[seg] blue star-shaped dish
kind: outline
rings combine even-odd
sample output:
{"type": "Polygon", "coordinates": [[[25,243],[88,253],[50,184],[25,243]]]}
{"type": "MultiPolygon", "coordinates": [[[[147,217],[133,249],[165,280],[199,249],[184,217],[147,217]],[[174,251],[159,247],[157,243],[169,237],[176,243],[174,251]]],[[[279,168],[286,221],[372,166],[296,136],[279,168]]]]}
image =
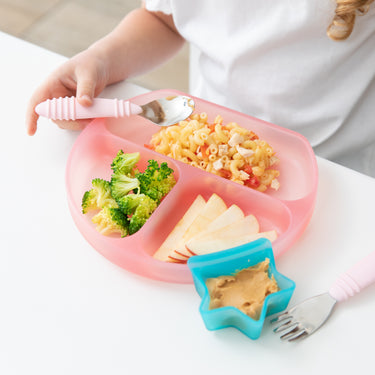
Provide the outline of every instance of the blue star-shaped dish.
{"type": "Polygon", "coordinates": [[[250,338],[255,340],[260,336],[264,322],[266,316],[278,313],[286,308],[295,289],[295,283],[291,280],[279,273],[276,269],[272,248],[270,241],[262,238],[253,242],[230,249],[205,255],[196,256],[189,258],[188,263],[189,268],[192,273],[195,286],[198,293],[202,298],[199,310],[207,329],[214,330],[230,327],[235,327],[250,338]],[[270,260],[269,265],[269,275],[273,275],[278,285],[280,290],[267,296],[264,303],[259,320],[254,320],[238,309],[234,307],[230,306],[213,309],[209,309],[210,296],[206,284],[207,278],[217,277],[223,275],[232,275],[243,269],[253,266],[265,260],[267,258],[270,260]]]}

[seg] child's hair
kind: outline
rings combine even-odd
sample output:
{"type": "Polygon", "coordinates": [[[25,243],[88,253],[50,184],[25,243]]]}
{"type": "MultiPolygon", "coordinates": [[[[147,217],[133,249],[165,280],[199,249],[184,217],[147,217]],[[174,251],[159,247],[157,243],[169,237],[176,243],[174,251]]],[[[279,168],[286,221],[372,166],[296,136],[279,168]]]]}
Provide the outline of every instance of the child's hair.
{"type": "Polygon", "coordinates": [[[336,8],[334,17],[332,21],[327,30],[328,36],[333,40],[337,41],[344,40],[348,38],[352,32],[357,14],[361,15],[365,14],[368,10],[371,4],[375,0],[336,0],[336,8]]]}

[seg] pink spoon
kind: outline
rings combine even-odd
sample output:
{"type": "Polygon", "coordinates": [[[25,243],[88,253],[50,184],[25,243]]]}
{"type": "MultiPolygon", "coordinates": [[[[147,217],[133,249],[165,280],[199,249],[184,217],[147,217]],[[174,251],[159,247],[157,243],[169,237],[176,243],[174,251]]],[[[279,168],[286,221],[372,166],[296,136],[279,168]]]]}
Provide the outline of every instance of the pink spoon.
{"type": "Polygon", "coordinates": [[[165,98],[157,99],[143,105],[134,104],[127,100],[95,98],[92,105],[87,107],[80,105],[75,97],[64,97],[49,99],[37,105],[35,109],[36,113],[44,117],[54,120],[69,120],[110,117],[122,117],[134,115],[139,115],[160,126],[169,126],[177,123],[189,117],[193,111],[195,106],[193,99],[185,96],[173,96],[165,98]]]}

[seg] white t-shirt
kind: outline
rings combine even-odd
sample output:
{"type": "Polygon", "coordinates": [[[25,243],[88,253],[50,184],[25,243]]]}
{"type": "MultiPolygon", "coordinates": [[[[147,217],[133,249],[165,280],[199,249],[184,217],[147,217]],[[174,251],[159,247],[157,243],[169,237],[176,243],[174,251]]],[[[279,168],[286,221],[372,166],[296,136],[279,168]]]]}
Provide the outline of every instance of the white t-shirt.
{"type": "Polygon", "coordinates": [[[176,27],[180,33],[194,49],[191,65],[194,75],[191,80],[190,94],[297,131],[309,140],[315,151],[319,155],[375,177],[375,3],[366,15],[357,17],[353,32],[349,39],[339,42],[332,41],[325,33],[334,15],[335,0],[147,0],[146,9],[173,15],[176,27]]]}

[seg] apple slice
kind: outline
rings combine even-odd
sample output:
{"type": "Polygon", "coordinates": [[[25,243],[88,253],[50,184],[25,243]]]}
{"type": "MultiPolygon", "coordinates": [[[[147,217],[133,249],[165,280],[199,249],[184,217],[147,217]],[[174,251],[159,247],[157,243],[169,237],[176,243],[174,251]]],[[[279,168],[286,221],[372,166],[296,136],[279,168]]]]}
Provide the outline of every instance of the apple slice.
{"type": "Polygon", "coordinates": [[[207,228],[209,224],[217,218],[228,209],[224,201],[218,195],[214,193],[208,200],[205,206],[200,215],[198,215],[190,226],[183,235],[183,239],[186,240],[191,238],[198,233],[207,228]]]}
{"type": "MultiPolygon", "coordinates": [[[[213,237],[215,238],[238,237],[249,234],[254,234],[259,232],[259,223],[254,215],[250,214],[224,227],[221,227],[215,230],[208,231],[199,235],[199,240],[211,239],[213,237]]],[[[190,239],[194,240],[195,238],[190,239]]]]}
{"type": "Polygon", "coordinates": [[[244,218],[245,216],[243,212],[237,205],[233,204],[226,210],[209,224],[206,229],[199,233],[195,236],[192,238],[195,238],[203,236],[210,232],[223,228],[231,224],[244,218]]]}
{"type": "Polygon", "coordinates": [[[210,241],[217,239],[221,240],[230,238],[230,240],[238,238],[249,235],[255,234],[259,232],[259,223],[254,215],[248,215],[237,221],[233,223],[221,228],[212,231],[208,231],[204,234],[197,236],[197,238],[192,238],[186,242],[186,247],[190,252],[196,253],[193,248],[195,243],[210,241]]]}
{"type": "MultiPolygon", "coordinates": [[[[238,206],[233,204],[220,215],[210,223],[208,225],[206,229],[196,234],[193,238],[197,238],[210,232],[210,231],[214,231],[227,226],[239,220],[244,218],[244,213],[238,206]]],[[[173,253],[168,257],[174,262],[179,262],[186,263],[188,258],[193,254],[186,247],[183,251],[175,249],[173,253]]]]}
{"type": "Polygon", "coordinates": [[[168,257],[173,251],[176,244],[181,238],[186,231],[194,221],[199,214],[203,211],[206,204],[206,202],[202,196],[198,195],[194,201],[190,206],[181,219],[174,228],[160,247],[154,254],[153,257],[156,259],[164,261],[169,261],[168,257]]]}
{"type": "Polygon", "coordinates": [[[176,247],[174,252],[171,256],[173,260],[186,261],[190,256],[195,255],[189,247],[188,243],[193,240],[202,240],[214,238],[221,238],[221,236],[238,237],[247,234],[251,234],[259,232],[259,224],[256,218],[252,215],[244,216],[238,220],[232,222],[225,226],[220,226],[223,224],[222,215],[226,215],[227,209],[223,214],[209,224],[205,230],[199,232],[194,236],[189,239],[183,238],[181,242],[176,247]],[[211,231],[207,228],[211,226],[211,231]]]}
{"type": "Polygon", "coordinates": [[[224,201],[215,193],[211,195],[206,204],[201,212],[194,220],[177,243],[174,244],[173,250],[173,254],[169,254],[179,260],[185,260],[192,255],[188,252],[185,245],[188,240],[189,240],[199,233],[205,230],[211,222],[212,222],[223,213],[228,209],[224,201]]]}
{"type": "Polygon", "coordinates": [[[266,238],[273,242],[277,238],[277,234],[275,230],[265,232],[261,232],[250,234],[244,234],[240,236],[233,236],[226,232],[224,233],[222,229],[219,233],[211,233],[211,235],[204,238],[193,239],[186,244],[190,252],[194,255],[202,255],[224,250],[245,244],[253,241],[260,238],[266,238]]]}

